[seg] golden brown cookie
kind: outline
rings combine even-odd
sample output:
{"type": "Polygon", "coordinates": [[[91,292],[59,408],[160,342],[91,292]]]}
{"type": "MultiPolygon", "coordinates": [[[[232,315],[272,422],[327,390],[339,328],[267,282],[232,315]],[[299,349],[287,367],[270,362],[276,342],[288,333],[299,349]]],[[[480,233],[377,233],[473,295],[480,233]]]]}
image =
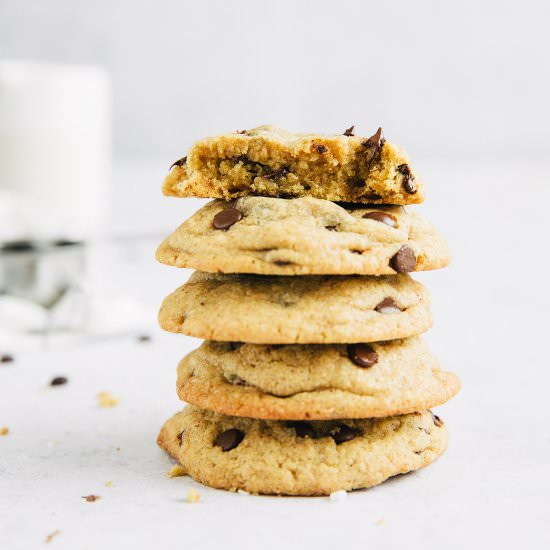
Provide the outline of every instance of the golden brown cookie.
{"type": "Polygon", "coordinates": [[[178,368],[177,391],[182,400],[202,408],[228,415],[270,419],[291,419],[295,420],[384,417],[424,410],[442,404],[455,395],[460,386],[459,378],[452,373],[442,371],[438,362],[419,336],[406,339],[366,344],[336,345],[261,345],[206,341],[182,360],[178,368]]]}
{"type": "Polygon", "coordinates": [[[379,207],[353,204],[341,205],[328,201],[310,198],[288,200],[259,197],[244,197],[228,205],[224,200],[211,201],[177,228],[158,248],[157,260],[168,265],[221,273],[249,273],[270,275],[347,274],[376,275],[437,269],[449,264],[451,257],[448,245],[431,224],[419,215],[403,207],[379,207]]]}
{"type": "Polygon", "coordinates": [[[209,340],[232,341],[266,344],[374,342],[417,335],[431,327],[430,297],[425,287],[406,274],[376,277],[358,276],[302,276],[288,277],[244,275],[220,275],[195,272],[188,281],[165,299],[159,313],[159,325],[165,330],[209,340]]]}
{"type": "Polygon", "coordinates": [[[293,495],[326,495],[336,491],[364,488],[378,484],[392,476],[405,473],[428,465],[444,452],[447,442],[447,431],[441,420],[427,411],[377,419],[294,422],[274,421],[225,416],[189,406],[165,423],[158,437],[158,444],[180,462],[187,474],[203,484],[232,491],[243,490],[251,493],[293,495]]]}
{"type": "Polygon", "coordinates": [[[291,133],[273,126],[261,126],[250,130],[202,139],[194,144],[186,156],[174,163],[163,185],[163,192],[168,195],[183,197],[235,198],[250,195],[287,198],[307,196],[326,200],[386,204],[415,204],[424,201],[424,187],[419,175],[411,168],[408,156],[401,147],[385,140],[380,129],[370,137],[355,136],[351,128],[339,135],[303,134],[291,133]]]}

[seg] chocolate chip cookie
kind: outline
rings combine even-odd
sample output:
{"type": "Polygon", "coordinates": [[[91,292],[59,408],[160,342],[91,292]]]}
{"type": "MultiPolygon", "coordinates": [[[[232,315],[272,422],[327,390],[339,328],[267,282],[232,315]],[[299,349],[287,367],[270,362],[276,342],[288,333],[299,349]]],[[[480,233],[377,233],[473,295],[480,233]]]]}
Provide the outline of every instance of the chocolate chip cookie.
{"type": "Polygon", "coordinates": [[[442,371],[439,364],[419,336],[406,339],[367,344],[335,345],[261,345],[207,341],[183,359],[178,368],[177,388],[179,397],[188,403],[223,414],[258,418],[306,420],[311,419],[360,418],[391,416],[427,409],[443,403],[455,395],[460,386],[457,376],[452,373],[442,371]]]}
{"type": "Polygon", "coordinates": [[[444,452],[447,442],[447,431],[441,420],[428,411],[376,419],[299,422],[273,421],[220,415],[216,413],[189,406],[165,423],[158,437],[158,444],[180,462],[186,473],[201,483],[217,488],[247,491],[251,493],[293,495],[326,495],[336,491],[370,487],[380,483],[392,476],[405,473],[428,465],[444,452]]]}
{"type": "Polygon", "coordinates": [[[236,198],[250,195],[285,198],[308,197],[331,200],[383,204],[415,204],[424,201],[424,188],[420,176],[412,169],[408,156],[402,148],[385,140],[380,128],[370,137],[357,137],[350,127],[338,135],[306,134],[291,133],[273,126],[261,126],[253,129],[202,139],[193,145],[187,155],[174,163],[163,185],[163,192],[167,195],[186,197],[236,198]]]}
{"type": "Polygon", "coordinates": [[[297,276],[291,277],[247,275],[226,275],[195,272],[188,281],[165,299],[159,313],[159,325],[165,330],[205,339],[221,341],[239,341],[264,344],[323,343],[361,343],[407,337],[425,332],[431,325],[430,298],[425,287],[404,273],[391,276],[370,277],[366,276],[297,276]]]}
{"type": "Polygon", "coordinates": [[[431,224],[419,215],[403,207],[376,207],[367,205],[339,204],[320,199],[304,198],[290,200],[259,197],[244,197],[229,204],[221,200],[212,201],[199,210],[163,241],[157,252],[157,259],[165,264],[211,272],[234,273],[250,273],[270,275],[349,274],[376,275],[437,269],[448,265],[451,255],[447,244],[431,224]]]}

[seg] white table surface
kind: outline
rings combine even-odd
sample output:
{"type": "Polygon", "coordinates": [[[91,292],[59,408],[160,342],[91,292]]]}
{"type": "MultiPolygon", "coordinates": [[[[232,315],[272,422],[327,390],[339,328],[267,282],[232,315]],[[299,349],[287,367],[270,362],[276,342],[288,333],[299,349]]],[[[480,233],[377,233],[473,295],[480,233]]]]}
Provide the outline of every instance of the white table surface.
{"type": "MultiPolygon", "coordinates": [[[[161,423],[181,406],[175,395],[175,366],[182,355],[197,345],[198,341],[178,335],[161,334],[151,319],[151,343],[141,343],[131,336],[66,347],[54,345],[46,349],[10,349],[10,342],[0,340],[0,352],[14,352],[16,362],[0,366],[0,426],[8,426],[11,433],[0,438],[0,549],[7,550],[42,548],[47,534],[59,531],[48,546],[69,549],[177,548],[346,548],[462,549],[467,548],[550,548],[550,422],[548,329],[550,304],[547,202],[550,198],[548,168],[518,161],[478,164],[455,159],[448,163],[424,162],[423,170],[432,192],[422,209],[451,241],[455,260],[449,269],[417,276],[431,288],[436,323],[426,338],[447,369],[460,373],[464,388],[453,401],[437,409],[450,430],[450,446],[445,456],[427,469],[394,479],[374,489],[350,493],[344,502],[333,502],[326,498],[281,498],[249,496],[208,489],[187,478],[169,479],[164,475],[173,463],[154,443],[161,423]],[[97,407],[96,394],[105,389],[120,399],[119,405],[108,410],[97,407]],[[184,500],[189,487],[200,490],[201,502],[191,505],[184,500]],[[62,374],[70,378],[67,386],[48,388],[51,378],[62,374]],[[80,497],[93,493],[102,499],[89,504],[80,497]]],[[[162,234],[183,219],[199,202],[164,199],[158,195],[157,182],[165,167],[161,162],[136,165],[119,164],[112,229],[116,234],[162,234]],[[136,187],[144,191],[130,200],[123,191],[136,187]]],[[[137,295],[152,308],[188,274],[155,264],[152,256],[157,237],[105,248],[104,264],[97,270],[108,283],[137,295]]]]}

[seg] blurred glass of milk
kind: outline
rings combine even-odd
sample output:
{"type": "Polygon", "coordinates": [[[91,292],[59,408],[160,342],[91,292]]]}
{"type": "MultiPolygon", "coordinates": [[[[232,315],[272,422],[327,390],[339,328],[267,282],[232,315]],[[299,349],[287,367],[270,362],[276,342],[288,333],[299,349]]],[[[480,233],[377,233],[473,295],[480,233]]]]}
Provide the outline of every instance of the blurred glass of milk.
{"type": "Polygon", "coordinates": [[[17,239],[36,241],[55,239],[90,240],[102,233],[102,221],[107,211],[111,164],[112,102],[111,82],[108,73],[100,67],[24,61],[0,61],[0,242],[17,239]]]}

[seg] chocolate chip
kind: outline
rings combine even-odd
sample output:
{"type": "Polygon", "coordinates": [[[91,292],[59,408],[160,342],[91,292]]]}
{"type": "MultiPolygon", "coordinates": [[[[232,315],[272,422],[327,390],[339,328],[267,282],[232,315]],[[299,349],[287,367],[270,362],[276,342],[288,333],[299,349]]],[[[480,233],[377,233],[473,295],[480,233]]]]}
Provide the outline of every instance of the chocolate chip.
{"type": "Polygon", "coordinates": [[[352,126],[348,128],[344,131],[343,135],[349,137],[354,136],[354,125],[352,125],[352,126]]]}
{"type": "Polygon", "coordinates": [[[270,173],[263,176],[267,179],[278,179],[283,177],[290,173],[289,169],[287,167],[283,167],[278,170],[275,171],[270,173]]]}
{"type": "Polygon", "coordinates": [[[337,230],[337,226],[335,225],[328,225],[330,226],[325,226],[325,230],[326,229],[330,231],[335,231],[337,230]]]}
{"type": "Polygon", "coordinates": [[[378,355],[369,344],[358,343],[360,344],[351,344],[347,346],[347,350],[349,359],[354,362],[358,366],[367,368],[372,366],[377,363],[378,359],[378,355]]]}
{"type": "Polygon", "coordinates": [[[393,216],[387,213],[380,211],[373,211],[365,214],[362,217],[366,219],[371,219],[383,223],[392,227],[396,227],[397,221],[393,216]]]}
{"type": "Polygon", "coordinates": [[[359,431],[344,424],[338,426],[336,430],[331,434],[331,436],[337,445],[352,440],[359,435],[359,431]]]}
{"type": "Polygon", "coordinates": [[[312,426],[307,422],[303,422],[298,421],[294,422],[289,422],[287,425],[288,427],[293,428],[297,436],[301,438],[308,437],[313,439],[316,435],[314,431],[312,426]]]}
{"type": "Polygon", "coordinates": [[[175,166],[181,167],[182,166],[186,164],[187,160],[187,156],[184,156],[176,161],[170,166],[169,170],[170,170],[175,166]]]}
{"type": "Polygon", "coordinates": [[[409,194],[414,194],[418,191],[415,182],[415,178],[410,169],[409,164],[402,164],[397,167],[397,169],[400,173],[404,175],[403,184],[402,184],[405,191],[409,194]]]}
{"type": "Polygon", "coordinates": [[[367,171],[369,171],[371,167],[373,161],[380,151],[385,142],[385,140],[382,134],[382,128],[378,128],[377,132],[370,137],[362,143],[363,147],[368,149],[366,160],[367,171]]]}
{"type": "Polygon", "coordinates": [[[67,378],[63,376],[59,376],[52,379],[50,383],[50,386],[57,386],[66,384],[68,381],[68,379],[67,378]]]}
{"type": "Polygon", "coordinates": [[[177,434],[177,440],[180,447],[182,446],[184,431],[181,431],[181,432],[177,434]]]}
{"type": "Polygon", "coordinates": [[[417,259],[415,253],[411,248],[404,244],[390,260],[390,267],[398,272],[411,272],[416,270],[417,259]]]}
{"type": "Polygon", "coordinates": [[[35,245],[31,241],[23,240],[16,241],[12,241],[4,243],[0,249],[4,252],[29,252],[35,250],[35,245]]]}
{"type": "Polygon", "coordinates": [[[383,314],[387,314],[398,313],[402,311],[396,303],[393,298],[389,297],[385,297],[375,308],[376,311],[383,314]]]}
{"type": "Polygon", "coordinates": [[[320,154],[324,153],[328,151],[328,149],[325,145],[319,144],[314,144],[313,147],[316,151],[320,154]]]}
{"type": "Polygon", "coordinates": [[[439,416],[435,415],[431,410],[429,411],[432,417],[433,422],[436,427],[439,427],[443,426],[444,423],[439,416]]]}
{"type": "Polygon", "coordinates": [[[215,215],[213,219],[213,228],[220,230],[226,230],[228,229],[237,222],[241,220],[243,216],[241,212],[234,208],[226,208],[215,215]]]}
{"type": "Polygon", "coordinates": [[[12,355],[6,354],[4,354],[0,356],[0,363],[5,364],[14,362],[14,358],[12,355]]]}
{"type": "Polygon", "coordinates": [[[230,429],[219,434],[214,441],[214,445],[221,447],[223,452],[227,452],[237,447],[241,442],[245,436],[244,432],[237,429],[230,429]]]}

